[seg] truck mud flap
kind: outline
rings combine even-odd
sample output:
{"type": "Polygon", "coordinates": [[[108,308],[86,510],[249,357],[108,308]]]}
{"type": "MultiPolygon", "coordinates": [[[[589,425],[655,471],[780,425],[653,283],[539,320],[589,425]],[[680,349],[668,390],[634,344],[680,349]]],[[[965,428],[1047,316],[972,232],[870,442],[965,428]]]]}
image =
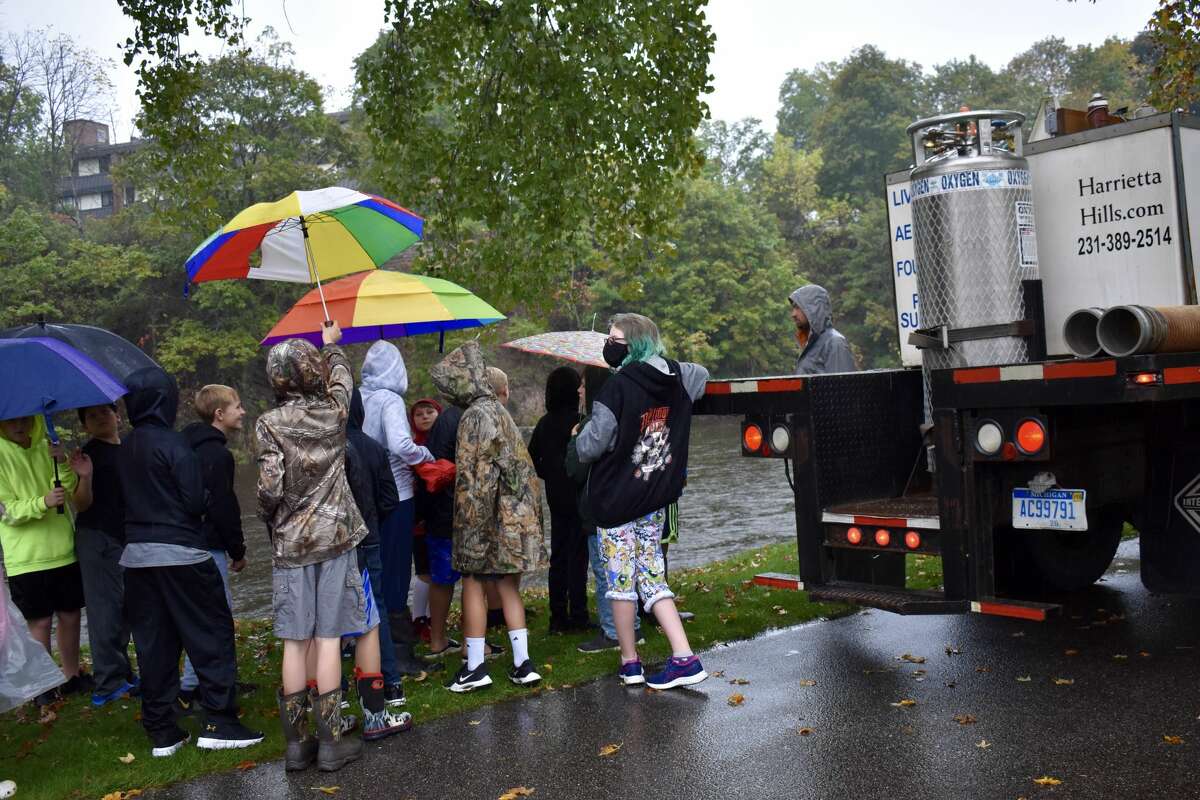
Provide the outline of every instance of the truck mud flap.
{"type": "Polygon", "coordinates": [[[817,601],[847,603],[881,609],[904,615],[935,614],[956,614],[969,612],[971,608],[968,600],[947,600],[940,593],[915,591],[891,591],[859,585],[839,585],[835,584],[808,588],[809,598],[817,601]]]}

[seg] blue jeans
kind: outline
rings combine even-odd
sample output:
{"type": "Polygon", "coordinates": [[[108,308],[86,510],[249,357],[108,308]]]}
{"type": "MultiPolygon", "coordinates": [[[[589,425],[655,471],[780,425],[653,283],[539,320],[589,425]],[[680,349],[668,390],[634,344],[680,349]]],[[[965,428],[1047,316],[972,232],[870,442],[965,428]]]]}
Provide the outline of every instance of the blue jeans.
{"type": "MultiPolygon", "coordinates": [[[[595,594],[597,609],[601,630],[608,639],[617,639],[613,615],[611,601],[607,596],[608,587],[607,576],[607,562],[602,552],[597,534],[593,532],[587,536],[588,549],[590,564],[595,583],[595,594]]],[[[640,629],[640,618],[635,615],[634,622],[636,631],[640,629]]]]}
{"type": "Polygon", "coordinates": [[[357,556],[360,569],[364,569],[368,572],[375,603],[379,613],[378,633],[381,661],[381,670],[386,683],[390,685],[400,683],[401,677],[397,670],[396,657],[391,635],[382,577],[383,569],[379,545],[360,545],[357,549],[357,556]]]}
{"type": "MultiPolygon", "coordinates": [[[[227,602],[232,614],[232,599],[228,571],[228,556],[224,550],[209,550],[223,582],[227,602]]],[[[199,679],[189,659],[185,652],[183,674],[180,684],[181,691],[193,691],[199,686],[199,679]]]]}
{"type": "Polygon", "coordinates": [[[382,584],[386,609],[392,613],[403,613],[407,608],[412,569],[412,551],[415,502],[410,498],[400,502],[396,509],[381,521],[380,540],[380,554],[382,562],[382,584]]]}

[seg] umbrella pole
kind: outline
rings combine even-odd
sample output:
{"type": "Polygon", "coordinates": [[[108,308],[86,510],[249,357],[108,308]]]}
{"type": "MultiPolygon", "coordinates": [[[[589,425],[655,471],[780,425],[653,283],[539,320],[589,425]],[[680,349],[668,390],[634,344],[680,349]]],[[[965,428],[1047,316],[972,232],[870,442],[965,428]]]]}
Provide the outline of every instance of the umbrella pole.
{"type": "MultiPolygon", "coordinates": [[[[59,444],[59,438],[55,429],[49,413],[43,412],[44,420],[46,424],[48,437],[51,443],[55,445],[59,444]]],[[[52,456],[52,461],[54,473],[54,488],[61,488],[62,486],[57,458],[52,456]]],[[[56,508],[57,514],[64,514],[64,507],[61,505],[56,508]]]]}
{"type": "Polygon", "coordinates": [[[323,311],[326,324],[330,323],[330,316],[327,308],[326,301],[314,259],[311,252],[308,227],[303,216],[299,216],[303,235],[303,241],[306,259],[310,274],[316,283],[321,301],[323,311]]]}

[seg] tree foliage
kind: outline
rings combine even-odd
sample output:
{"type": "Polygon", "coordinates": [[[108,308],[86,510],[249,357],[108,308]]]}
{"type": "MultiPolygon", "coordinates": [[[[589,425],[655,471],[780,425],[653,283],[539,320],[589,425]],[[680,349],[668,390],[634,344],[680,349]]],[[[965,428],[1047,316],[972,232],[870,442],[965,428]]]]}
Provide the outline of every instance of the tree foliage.
{"type": "Polygon", "coordinates": [[[1148,26],[1154,51],[1154,63],[1150,81],[1152,102],[1162,109],[1188,108],[1200,104],[1200,0],[1160,0],[1159,7],[1152,17],[1148,26]]]}

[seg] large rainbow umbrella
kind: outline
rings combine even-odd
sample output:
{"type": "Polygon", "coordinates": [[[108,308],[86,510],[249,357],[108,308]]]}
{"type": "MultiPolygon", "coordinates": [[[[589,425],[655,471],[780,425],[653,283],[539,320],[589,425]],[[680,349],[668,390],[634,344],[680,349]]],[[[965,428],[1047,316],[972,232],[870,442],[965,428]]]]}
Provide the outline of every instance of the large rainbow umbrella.
{"type": "Polygon", "coordinates": [[[285,314],[262,341],[262,345],[271,345],[290,338],[304,338],[320,347],[322,327],[326,318],[336,320],[341,326],[343,344],[447,331],[481,326],[504,320],[505,316],[490,305],[464,288],[447,280],[385,270],[375,270],[341,278],[324,286],[324,305],[317,290],[310,291],[285,314]]]}
{"type": "Polygon", "coordinates": [[[245,209],[197,247],[186,262],[189,282],[196,283],[213,280],[251,278],[317,284],[319,296],[322,281],[366,270],[372,270],[420,240],[423,232],[423,218],[384,198],[341,187],[330,187],[311,191],[295,191],[277,202],[256,204],[245,209]],[[259,266],[250,265],[250,255],[260,247],[262,256],[259,266]]]}

